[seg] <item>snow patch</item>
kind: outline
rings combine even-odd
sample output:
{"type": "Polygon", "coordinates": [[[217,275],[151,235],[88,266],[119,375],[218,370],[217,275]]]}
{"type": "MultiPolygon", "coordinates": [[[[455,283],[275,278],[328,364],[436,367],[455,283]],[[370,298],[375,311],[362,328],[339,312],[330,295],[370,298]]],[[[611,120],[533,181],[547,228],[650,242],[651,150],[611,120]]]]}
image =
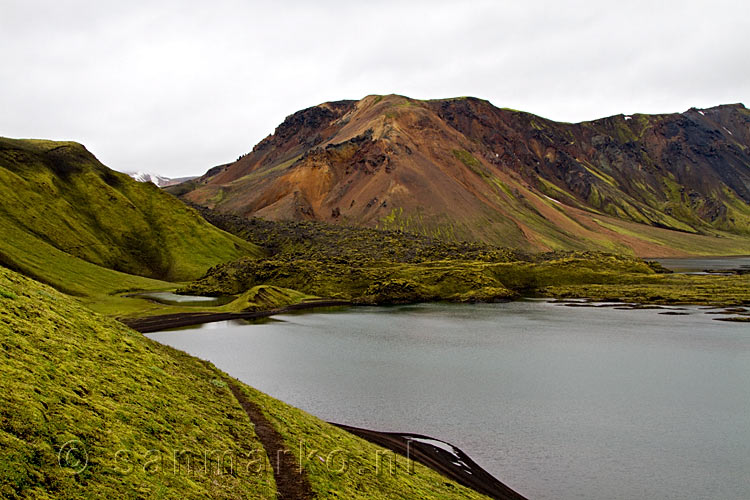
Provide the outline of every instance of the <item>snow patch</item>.
{"type": "Polygon", "coordinates": [[[697,111],[703,116],[705,116],[705,113],[702,111],[697,111]]]}
{"type": "Polygon", "coordinates": [[[563,204],[559,201],[546,195],[544,195],[544,197],[550,200],[555,203],[562,205],[563,204]]]}
{"type": "Polygon", "coordinates": [[[129,172],[128,175],[132,177],[136,181],[145,183],[150,182],[158,186],[162,186],[169,183],[170,179],[150,172],[142,171],[138,171],[136,172],[129,172]]]}
{"type": "Polygon", "coordinates": [[[733,134],[730,130],[725,127],[722,128],[731,135],[733,135],[733,134]]]}
{"type": "Polygon", "coordinates": [[[172,178],[167,177],[147,171],[140,171],[132,172],[133,171],[125,173],[136,181],[146,183],[150,182],[160,187],[165,187],[181,183],[196,178],[193,176],[188,177],[172,178]]]}
{"type": "Polygon", "coordinates": [[[632,118],[632,116],[629,116],[628,115],[624,116],[624,119],[627,120],[631,120],[632,118]]]}

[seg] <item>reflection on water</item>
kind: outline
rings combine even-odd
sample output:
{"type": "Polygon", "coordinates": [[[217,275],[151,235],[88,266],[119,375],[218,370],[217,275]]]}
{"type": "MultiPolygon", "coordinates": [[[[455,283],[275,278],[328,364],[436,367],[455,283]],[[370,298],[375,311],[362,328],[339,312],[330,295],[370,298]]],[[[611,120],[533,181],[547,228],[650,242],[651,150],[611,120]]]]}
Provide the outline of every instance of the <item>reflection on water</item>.
{"type": "Polygon", "coordinates": [[[256,325],[225,325],[209,330],[194,329],[153,334],[148,336],[209,360],[236,377],[268,393],[323,418],[360,427],[430,435],[457,445],[508,485],[534,499],[722,498],[726,500],[750,498],[750,332],[747,325],[719,322],[699,308],[685,307],[681,316],[664,316],[657,310],[572,307],[540,301],[525,301],[502,304],[464,305],[428,304],[418,306],[351,308],[337,312],[276,316],[282,321],[256,325]]]}
{"type": "Polygon", "coordinates": [[[135,297],[143,298],[170,305],[179,305],[188,306],[192,305],[209,306],[219,306],[230,302],[235,297],[212,297],[202,296],[182,295],[171,292],[147,292],[133,295],[135,297]]]}

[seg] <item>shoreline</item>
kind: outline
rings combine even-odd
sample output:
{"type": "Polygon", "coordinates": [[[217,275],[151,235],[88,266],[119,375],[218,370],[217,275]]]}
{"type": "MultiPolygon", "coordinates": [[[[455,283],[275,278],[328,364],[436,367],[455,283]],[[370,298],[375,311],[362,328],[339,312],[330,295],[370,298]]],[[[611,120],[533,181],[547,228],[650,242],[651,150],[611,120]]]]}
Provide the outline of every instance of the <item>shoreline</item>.
{"type": "MultiPolygon", "coordinates": [[[[151,333],[184,327],[205,324],[219,321],[260,319],[291,312],[330,307],[367,305],[368,306],[385,306],[394,304],[360,304],[350,301],[338,299],[319,299],[306,301],[278,308],[259,311],[237,312],[187,312],[132,318],[115,318],[125,325],[141,333],[151,333]]],[[[663,309],[667,311],[675,307],[686,306],[708,307],[716,309],[736,309],[725,313],[733,317],[727,318],[713,318],[722,321],[750,321],[750,319],[743,319],[748,313],[735,310],[746,307],[734,304],[679,302],[630,302],[620,299],[602,299],[579,297],[568,297],[554,296],[536,297],[528,296],[515,300],[532,299],[539,299],[558,304],[579,307],[620,307],[634,310],[643,309],[663,309]],[[606,306],[599,305],[606,302],[606,306]]]]}
{"type": "Polygon", "coordinates": [[[260,311],[236,312],[189,312],[134,318],[117,318],[121,323],[141,333],[151,333],[183,327],[215,322],[219,321],[257,319],[264,318],[279,314],[309,309],[352,305],[350,301],[331,299],[323,299],[325,300],[307,301],[279,308],[260,311]]]}
{"type": "Polygon", "coordinates": [[[466,453],[451,444],[428,436],[410,433],[382,432],[329,422],[331,424],[372,443],[388,449],[408,459],[412,459],[454,481],[496,500],[527,500],[527,498],[510,488],[473,461],[466,453]]]}
{"type": "MultiPolygon", "coordinates": [[[[477,464],[462,450],[446,442],[429,436],[411,433],[389,432],[360,428],[334,422],[328,423],[372,443],[392,451],[401,456],[419,463],[460,484],[496,500],[528,500],[524,496],[515,491],[477,464]]],[[[267,318],[274,315],[319,308],[363,305],[344,300],[320,299],[302,302],[284,307],[260,311],[234,313],[230,312],[214,313],[208,312],[180,313],[140,318],[119,320],[140,333],[149,333],[218,321],[267,318]]],[[[529,299],[544,300],[551,304],[570,307],[611,307],[634,310],[643,309],[662,309],[661,314],[684,314],[679,306],[687,304],[630,303],[619,300],[603,301],[590,298],[547,297],[523,297],[529,299]]],[[[728,318],[712,318],[724,321],[750,321],[750,308],[739,308],[732,311],[724,311],[723,314],[740,314],[742,319],[728,318]],[[743,309],[742,314],[737,309],[743,309]]],[[[727,309],[728,306],[708,306],[702,303],[703,309],[727,309]]],[[[697,307],[702,304],[689,304],[697,307]]]]}

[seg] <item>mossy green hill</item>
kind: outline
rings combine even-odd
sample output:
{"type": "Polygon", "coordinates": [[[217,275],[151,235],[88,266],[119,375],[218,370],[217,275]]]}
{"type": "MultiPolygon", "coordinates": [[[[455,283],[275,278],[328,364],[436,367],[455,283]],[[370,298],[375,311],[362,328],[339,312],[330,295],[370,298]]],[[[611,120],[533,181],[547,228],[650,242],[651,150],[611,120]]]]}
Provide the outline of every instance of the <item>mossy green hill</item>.
{"type": "MultiPolygon", "coordinates": [[[[219,230],[207,223],[191,209],[150,183],[139,183],[104,166],[79,143],[35,140],[17,140],[0,138],[0,231],[0,263],[74,293],[86,291],[86,276],[108,274],[76,262],[72,258],[104,268],[139,276],[174,281],[193,279],[213,265],[243,256],[260,254],[256,246],[219,230]]],[[[114,275],[100,277],[100,281],[118,281],[114,275]]]]}
{"type": "MultiPolygon", "coordinates": [[[[255,218],[246,219],[199,207],[200,213],[213,224],[231,233],[262,245],[267,255],[260,259],[245,258],[212,267],[205,276],[184,287],[190,293],[214,295],[252,294],[257,287],[282,287],[288,304],[291,299],[290,290],[296,290],[312,296],[341,299],[364,304],[379,304],[442,301],[468,302],[509,300],[523,296],[597,298],[649,303],[681,303],[727,305],[742,305],[750,303],[750,275],[723,276],[672,274],[657,264],[629,256],[596,252],[553,252],[532,254],[475,242],[454,242],[403,232],[301,221],[274,222],[255,218]]],[[[228,310],[238,311],[243,301],[227,305],[228,310]]]]}
{"type": "Polygon", "coordinates": [[[9,499],[152,498],[200,499],[207,498],[276,498],[276,486],[271,466],[252,423],[228,387],[230,382],[260,408],[306,474],[315,498],[380,499],[486,498],[459,485],[418,464],[407,464],[405,460],[231,379],[211,365],[150,340],[115,321],[91,312],[64,294],[0,266],[0,497],[9,499]]]}

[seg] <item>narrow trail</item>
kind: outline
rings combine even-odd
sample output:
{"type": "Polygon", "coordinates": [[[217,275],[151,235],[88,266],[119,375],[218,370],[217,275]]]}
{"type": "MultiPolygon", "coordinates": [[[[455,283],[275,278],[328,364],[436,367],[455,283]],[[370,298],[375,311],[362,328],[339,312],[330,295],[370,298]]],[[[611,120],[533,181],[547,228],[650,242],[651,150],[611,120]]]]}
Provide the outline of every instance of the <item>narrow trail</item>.
{"type": "Polygon", "coordinates": [[[233,381],[226,379],[230,389],[254,425],[256,433],[268,456],[273,468],[278,500],[312,500],[314,496],[306,473],[301,469],[297,460],[293,454],[284,444],[283,439],[263,414],[258,405],[248,399],[233,381]]]}

